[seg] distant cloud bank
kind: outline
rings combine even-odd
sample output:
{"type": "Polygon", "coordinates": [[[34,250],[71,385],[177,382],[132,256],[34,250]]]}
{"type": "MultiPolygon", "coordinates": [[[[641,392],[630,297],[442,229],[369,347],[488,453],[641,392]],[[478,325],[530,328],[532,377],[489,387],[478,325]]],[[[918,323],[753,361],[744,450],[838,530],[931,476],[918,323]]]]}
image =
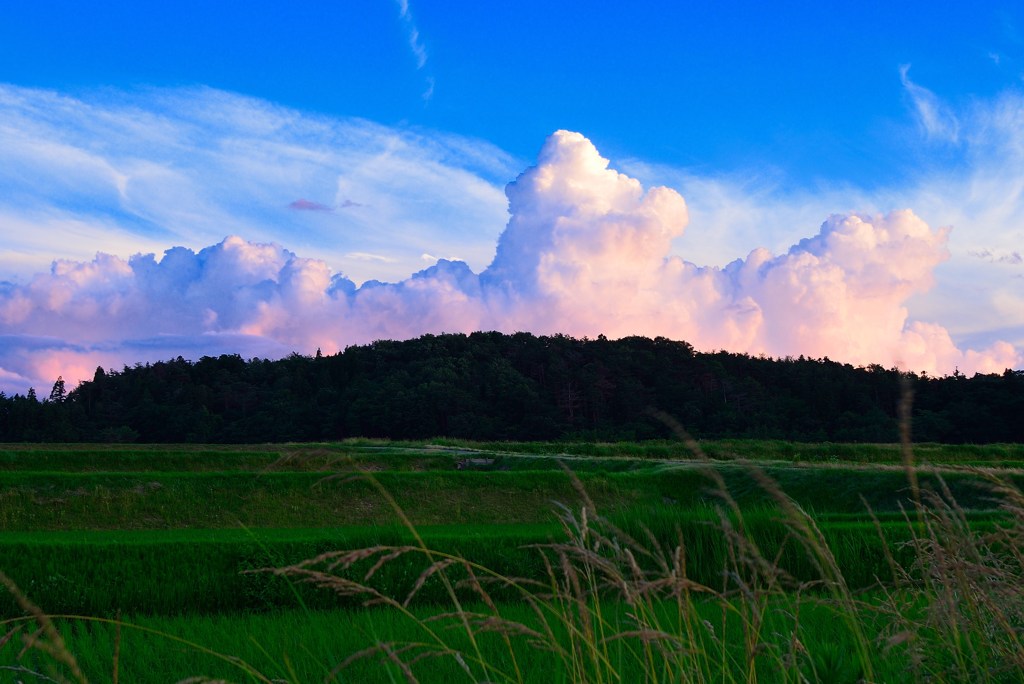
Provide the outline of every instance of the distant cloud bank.
{"type": "MultiPolygon", "coordinates": [[[[477,274],[465,262],[445,260],[396,283],[366,282],[361,286],[331,269],[325,260],[303,257],[273,242],[261,243],[234,236],[197,251],[184,247],[124,258],[99,252],[92,261],[60,260],[22,284],[0,283],[0,390],[24,392],[30,384],[43,391],[60,374],[70,385],[91,377],[97,365],[112,367],[172,357],[238,352],[247,357],[337,351],[351,344],[445,332],[492,330],[596,336],[659,335],[686,340],[700,349],[722,349],[755,354],[824,356],[856,364],[880,363],[933,374],[991,372],[1024,365],[1021,350],[1001,340],[978,349],[959,348],[943,326],[910,318],[906,301],[933,286],[935,269],[948,258],[949,229],[934,229],[908,209],[873,216],[853,213],[829,216],[817,232],[777,255],[761,247],[721,268],[696,265],[672,253],[672,244],[688,228],[688,207],[680,193],[665,187],[644,188],[638,180],[613,170],[584,135],[560,130],[546,141],[536,163],[506,187],[509,217],[490,265],[477,274]]],[[[331,207],[302,198],[287,206],[316,213],[331,207]]]]}

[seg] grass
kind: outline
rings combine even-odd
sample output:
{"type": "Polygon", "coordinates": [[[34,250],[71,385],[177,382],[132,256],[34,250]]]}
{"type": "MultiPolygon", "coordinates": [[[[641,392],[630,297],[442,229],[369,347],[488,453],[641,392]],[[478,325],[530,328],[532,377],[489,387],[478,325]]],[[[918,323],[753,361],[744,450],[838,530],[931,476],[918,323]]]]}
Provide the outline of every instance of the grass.
{"type": "MultiPolygon", "coordinates": [[[[478,442],[445,438],[419,441],[399,441],[356,439],[335,443],[244,445],[0,444],[0,471],[114,472],[119,470],[157,472],[262,471],[415,470],[453,470],[458,462],[476,456],[495,460],[493,469],[558,469],[557,459],[574,458],[573,471],[595,468],[604,470],[643,467],[645,462],[670,461],[694,462],[693,446],[684,440],[660,440],[608,443],[582,442],[478,442]]],[[[902,456],[899,444],[807,443],[749,439],[708,441],[697,443],[710,460],[825,464],[848,464],[901,465],[902,456]]],[[[919,444],[914,447],[918,463],[970,466],[1024,467],[1024,444],[963,445],[919,444]]]]}
{"type": "MultiPolygon", "coordinates": [[[[392,524],[398,521],[371,485],[362,479],[326,478],[321,473],[281,472],[252,474],[224,473],[42,473],[22,472],[0,474],[0,528],[13,530],[218,528],[233,527],[297,527],[392,524]]],[[[576,497],[568,478],[561,472],[484,473],[452,471],[439,472],[381,473],[377,477],[398,495],[418,524],[505,522],[534,522],[550,520],[551,500],[572,500],[576,497]]],[[[633,503],[640,494],[630,481],[618,482],[596,477],[591,480],[596,496],[614,506],[633,503]]]]}
{"type": "Polygon", "coordinates": [[[425,546],[379,547],[326,554],[276,572],[389,606],[422,628],[421,640],[383,643],[362,653],[393,664],[407,681],[430,681],[434,658],[463,667],[465,681],[525,681],[513,641],[530,643],[534,651],[554,654],[551,670],[574,682],[652,681],[939,681],[992,682],[1015,681],[1024,667],[1024,583],[1024,556],[1020,553],[1024,526],[1024,498],[1016,488],[994,479],[1007,519],[981,535],[967,523],[947,488],[920,490],[902,545],[883,544],[893,577],[867,598],[854,592],[835,545],[776,484],[765,478],[761,484],[777,500],[789,539],[804,552],[816,571],[812,579],[789,574],[775,546],[766,546],[748,530],[742,510],[724,489],[720,534],[728,544],[717,583],[697,581],[690,571],[693,549],[682,543],[667,548],[653,538],[640,541],[596,514],[590,502],[577,511],[566,509],[563,519],[568,540],[539,546],[548,575],[543,582],[509,577],[425,546]],[[437,620],[417,618],[407,607],[424,579],[441,574],[449,586],[466,585],[476,591],[484,609],[468,609],[452,591],[451,611],[437,620]],[[374,570],[408,554],[420,555],[426,567],[405,594],[381,593],[368,582],[374,570]],[[518,593],[530,619],[506,611],[490,590],[492,583],[518,593]],[[479,641],[495,633],[505,639],[505,658],[486,655],[479,641]],[[821,623],[804,619],[816,609],[831,616],[833,636],[823,641],[821,623]],[[351,571],[367,560],[376,560],[367,573],[351,571]],[[899,564],[893,552],[904,548],[911,556],[899,564]],[[707,606],[712,605],[721,618],[708,619],[707,606]]]}
{"type": "MultiPolygon", "coordinates": [[[[231,654],[268,679],[301,682],[329,681],[333,667],[375,643],[416,643],[425,637],[420,623],[437,619],[442,614],[435,608],[412,608],[407,616],[386,608],[340,611],[296,610],[237,616],[127,617],[121,631],[119,673],[121,681],[143,684],[179,681],[185,673],[232,681],[258,681],[237,664],[171,639],[165,635],[188,635],[188,640],[218,654],[231,654]]],[[[842,627],[837,626],[835,612],[825,605],[806,603],[800,610],[800,623],[808,654],[800,665],[806,673],[814,668],[831,682],[853,681],[858,665],[849,655],[849,639],[842,627]]],[[[511,651],[499,632],[489,632],[476,639],[483,660],[492,663],[494,672],[513,671],[517,660],[523,682],[572,682],[571,674],[562,672],[562,653],[533,647],[526,639],[511,639],[511,651]]],[[[111,681],[117,629],[110,623],[70,620],[57,622],[68,651],[79,655],[78,664],[88,681],[111,681]]],[[[720,604],[714,600],[694,601],[695,619],[713,625],[713,631],[703,627],[704,648],[718,654],[719,641],[725,640],[729,659],[743,658],[743,625],[736,610],[728,612],[723,620],[720,604]]],[[[339,670],[333,682],[404,681],[403,669],[380,654],[366,653],[339,670]]],[[[412,666],[414,676],[421,682],[469,681],[464,669],[450,656],[427,657],[412,666]]],[[[794,602],[780,596],[772,602],[764,629],[781,632],[793,627],[794,602]]],[[[630,645],[624,641],[610,646],[610,655],[621,663],[622,681],[644,681],[644,667],[630,657],[630,645]]],[[[543,630],[543,626],[529,606],[517,602],[500,608],[505,619],[543,630]]],[[[904,656],[894,652],[879,661],[879,673],[890,677],[881,681],[898,681],[907,664],[904,656]]],[[[629,620],[624,604],[614,604],[606,614],[608,623],[629,620]]],[[[450,646],[466,651],[473,648],[465,634],[450,631],[450,646]]],[[[39,653],[20,662],[28,670],[45,671],[46,659],[39,653]]],[[[673,605],[664,601],[657,607],[665,622],[674,619],[673,605]]],[[[478,614],[488,609],[485,604],[467,604],[466,611],[478,614]]]]}
{"type": "MultiPolygon", "coordinates": [[[[0,557],[6,559],[4,571],[36,600],[53,612],[112,616],[117,612],[158,615],[264,611],[296,606],[296,594],[282,578],[266,573],[246,573],[257,568],[287,565],[340,548],[394,547],[412,544],[416,539],[403,527],[356,528],[266,530],[193,530],[68,533],[7,533],[0,535],[0,557]]],[[[545,567],[533,549],[563,536],[556,524],[536,525],[423,526],[417,532],[431,548],[501,573],[535,581],[545,578],[545,567]]],[[[662,546],[682,542],[690,552],[689,577],[704,583],[714,583],[729,555],[713,511],[654,512],[635,511],[617,516],[620,529],[635,538],[649,537],[662,546]]],[[[815,520],[852,587],[869,588],[879,579],[892,579],[885,550],[910,539],[906,523],[890,519],[876,525],[866,520],[815,520]]],[[[778,565],[795,578],[814,578],[815,565],[797,545],[784,543],[788,531],[778,520],[778,511],[745,511],[745,533],[762,548],[779,548],[778,565]]],[[[422,571],[417,557],[407,555],[391,562],[375,578],[376,589],[393,594],[422,571]]],[[[306,589],[299,593],[308,605],[323,607],[345,605],[345,600],[306,589]]],[[[417,594],[418,603],[446,601],[443,585],[428,582],[417,594]]],[[[973,529],[994,529],[999,518],[974,516],[973,529]]],[[[10,614],[15,609],[12,599],[0,600],[0,611],[10,614]]]]}
{"type": "MultiPolygon", "coordinates": [[[[366,479],[307,472],[113,472],[0,472],[0,528],[7,530],[132,529],[303,527],[396,524],[398,519],[366,479]]],[[[395,494],[402,509],[416,525],[549,522],[553,500],[576,506],[580,499],[570,477],[563,471],[444,471],[374,473],[374,480],[395,494]]],[[[819,513],[863,512],[865,503],[879,513],[897,511],[911,502],[905,472],[896,467],[773,465],[762,470],[804,508],[819,513]]],[[[690,464],[660,464],[655,467],[629,472],[582,472],[576,475],[596,504],[608,514],[636,508],[692,509],[713,503],[705,468],[690,464]]],[[[921,482],[936,487],[940,477],[966,510],[988,510],[995,507],[987,491],[976,486],[978,476],[966,471],[922,469],[914,472],[921,482]]],[[[737,502],[745,508],[771,505],[771,498],[744,464],[717,464],[713,468],[737,502]]],[[[1009,482],[1024,484],[1024,474],[1004,473],[1009,482]]]]}
{"type": "MultiPolygon", "coordinates": [[[[108,622],[70,620],[59,623],[64,649],[84,656],[76,662],[86,680],[107,681],[119,648],[118,670],[126,682],[172,681],[187,672],[234,681],[268,681],[721,682],[1001,682],[1018,681],[1024,657],[1018,631],[1022,625],[1020,535],[1024,529],[1024,511],[1018,491],[1005,490],[1006,520],[983,535],[964,525],[955,505],[940,493],[924,499],[904,547],[913,555],[888,584],[865,593],[852,592],[830,548],[796,507],[788,510],[787,525],[797,542],[817,560],[818,577],[811,581],[793,579],[729,515],[719,522],[730,549],[716,583],[699,583],[690,575],[690,548],[637,540],[584,507],[563,512],[565,537],[533,549],[547,560],[545,581],[535,582],[491,572],[467,561],[414,543],[339,551],[278,569],[277,573],[383,605],[359,611],[291,611],[233,617],[139,617],[120,631],[108,622]],[[383,557],[418,557],[422,570],[385,595],[362,580],[367,570],[358,564],[383,557]],[[407,601],[426,573],[471,590],[475,600],[417,607],[407,601]],[[505,586],[518,593],[516,601],[494,601],[494,588],[505,586]],[[187,633],[192,646],[167,636],[187,633]]],[[[16,662],[26,670],[41,672],[54,663],[47,653],[36,648],[16,662]]],[[[51,674],[70,676],[70,665],[49,670],[51,674]]],[[[14,653],[14,639],[0,649],[14,653]]]]}
{"type": "Polygon", "coordinates": [[[359,442],[342,445],[280,448],[99,450],[88,459],[69,449],[17,451],[0,475],[0,522],[19,531],[0,534],[0,563],[15,580],[0,637],[0,677],[48,677],[54,681],[173,681],[190,675],[237,681],[750,682],[1017,681],[1024,666],[1024,505],[1018,472],[899,466],[909,448],[830,450],[819,444],[817,461],[768,442],[762,467],[720,460],[739,457],[734,444],[690,445],[722,459],[700,463],[672,456],[679,443],[580,446],[579,476],[564,474],[551,456],[577,447],[488,445],[359,442]],[[324,478],[323,465],[347,450],[358,452],[357,463],[396,464],[366,479],[324,478]],[[486,454],[485,473],[454,470],[465,453],[486,454]],[[54,612],[87,612],[90,618],[49,618],[29,598],[54,612]],[[34,468],[79,464],[67,472],[40,472],[24,467],[34,452],[34,468]],[[89,470],[102,457],[121,465],[99,472],[89,470]],[[182,473],[196,458],[210,466],[182,473]],[[161,466],[138,472],[148,458],[161,466]],[[566,504],[553,519],[552,500],[566,504]],[[390,526],[347,528],[342,523],[390,526]]]}

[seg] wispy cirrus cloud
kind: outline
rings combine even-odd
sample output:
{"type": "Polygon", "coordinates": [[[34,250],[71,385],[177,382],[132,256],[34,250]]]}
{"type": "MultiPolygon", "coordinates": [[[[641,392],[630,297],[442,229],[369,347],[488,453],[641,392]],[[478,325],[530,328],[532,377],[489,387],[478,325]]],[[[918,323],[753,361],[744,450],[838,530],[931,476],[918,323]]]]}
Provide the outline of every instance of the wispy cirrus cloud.
{"type": "Polygon", "coordinates": [[[58,258],[89,259],[98,248],[121,254],[160,251],[173,243],[199,249],[235,232],[262,241],[281,240],[310,251],[359,282],[368,278],[399,279],[418,268],[423,251],[461,252],[476,269],[487,265],[506,217],[502,187],[520,164],[491,144],[456,136],[392,128],[357,119],[340,119],[309,115],[250,98],[204,88],[171,90],[95,91],[77,97],[46,91],[0,85],[0,221],[5,227],[0,250],[0,280],[26,278],[58,258]],[[387,254],[393,267],[367,270],[364,262],[344,256],[360,252],[387,254]],[[301,211],[319,206],[345,211],[301,211]]]}
{"type": "Polygon", "coordinates": [[[417,64],[417,68],[421,69],[426,66],[428,57],[427,52],[420,39],[419,32],[411,13],[408,0],[396,0],[399,7],[399,15],[407,30],[409,47],[416,59],[417,64]]]}
{"type": "MultiPolygon", "coordinates": [[[[399,8],[399,17],[407,36],[409,48],[416,61],[417,69],[422,72],[426,69],[428,61],[428,53],[422,41],[419,30],[411,12],[408,0],[396,0],[399,8]]],[[[433,76],[429,74],[425,76],[426,87],[421,96],[424,102],[429,102],[434,94],[435,81],[433,76]]]]}
{"type": "Polygon", "coordinates": [[[909,77],[910,64],[901,65],[899,70],[901,82],[915,109],[918,121],[926,135],[931,139],[954,143],[959,142],[959,134],[960,124],[956,116],[951,109],[942,102],[933,92],[911,81],[909,77]]]}
{"type": "Polygon", "coordinates": [[[346,254],[347,257],[354,260],[371,262],[386,263],[394,263],[394,259],[388,256],[364,252],[351,252],[346,254]]]}

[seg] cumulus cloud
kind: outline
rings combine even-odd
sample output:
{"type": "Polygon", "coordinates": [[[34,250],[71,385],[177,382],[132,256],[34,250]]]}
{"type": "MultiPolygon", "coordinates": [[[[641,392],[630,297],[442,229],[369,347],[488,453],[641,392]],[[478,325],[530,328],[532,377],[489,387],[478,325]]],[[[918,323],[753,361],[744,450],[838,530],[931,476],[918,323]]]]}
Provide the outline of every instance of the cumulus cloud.
{"type": "MultiPolygon", "coordinates": [[[[620,168],[648,184],[663,184],[680,190],[687,200],[693,228],[673,241],[673,253],[699,264],[722,266],[760,244],[779,254],[807,235],[807,229],[833,213],[886,214],[896,208],[909,207],[930,226],[954,226],[945,243],[950,257],[934,267],[934,287],[912,294],[905,304],[912,319],[931,321],[945,328],[957,347],[988,347],[1002,338],[1024,349],[1024,307],[1017,304],[1022,298],[1020,248],[1024,241],[1024,92],[1012,89],[990,99],[974,99],[953,107],[906,77],[911,125],[890,130],[887,145],[898,152],[892,163],[903,165],[874,187],[858,187],[838,179],[821,178],[812,185],[794,185],[779,168],[741,169],[713,174],[625,159],[620,168]],[[930,105],[948,134],[941,134],[942,125],[928,130],[918,111],[930,105]]],[[[828,160],[822,160],[823,174],[828,172],[828,160]]]]}
{"type": "Polygon", "coordinates": [[[916,316],[942,324],[960,345],[981,337],[987,330],[990,342],[999,330],[1018,330],[1010,339],[1018,347],[1024,346],[1024,307],[1002,304],[1021,299],[1020,266],[1015,257],[1024,241],[1024,93],[1010,90],[990,100],[973,100],[951,112],[957,122],[959,142],[951,154],[949,144],[925,139],[917,152],[919,169],[899,194],[899,199],[927,221],[955,226],[949,240],[950,261],[938,267],[936,288],[910,301],[916,316]],[[994,257],[989,263],[971,254],[986,251],[994,257]]]}
{"type": "Polygon", "coordinates": [[[183,247],[125,258],[101,253],[89,261],[61,260],[23,285],[0,284],[0,387],[23,392],[26,379],[42,388],[59,374],[72,382],[91,377],[95,367],[227,351],[269,357],[321,348],[325,353],[381,338],[402,339],[422,334],[487,329],[596,336],[661,335],[688,340],[699,348],[782,355],[825,356],[857,364],[878,363],[933,373],[996,371],[1023,365],[1020,351],[1002,341],[980,349],[959,349],[943,326],[909,317],[906,300],[931,288],[936,267],[948,258],[949,229],[934,229],[910,210],[829,216],[815,235],[798,241],[780,255],[762,247],[724,266],[699,266],[672,252],[674,243],[688,228],[689,210],[681,194],[664,186],[645,189],[638,180],[613,169],[583,135],[559,130],[547,140],[535,164],[507,186],[508,220],[491,264],[477,274],[464,262],[445,259],[396,283],[366,282],[361,286],[333,271],[323,259],[304,258],[279,245],[231,237],[198,251],[183,247]]]}
{"type": "Polygon", "coordinates": [[[813,238],[803,239],[779,257],[762,248],[721,268],[698,266],[679,256],[669,256],[671,243],[685,231],[689,215],[683,198],[670,188],[643,189],[637,181],[607,168],[608,163],[581,135],[561,132],[549,139],[536,166],[508,187],[511,219],[499,242],[496,260],[482,276],[484,284],[501,285],[523,304],[516,318],[530,323],[529,329],[618,336],[639,333],[686,339],[702,349],[721,348],[774,355],[801,354],[831,357],[857,363],[897,364],[920,371],[947,372],[955,365],[982,371],[1021,364],[1013,347],[998,345],[987,351],[961,354],[941,327],[924,329],[909,319],[906,300],[932,287],[934,269],[947,258],[948,229],[933,230],[909,210],[871,216],[854,214],[831,216],[813,238]]]}

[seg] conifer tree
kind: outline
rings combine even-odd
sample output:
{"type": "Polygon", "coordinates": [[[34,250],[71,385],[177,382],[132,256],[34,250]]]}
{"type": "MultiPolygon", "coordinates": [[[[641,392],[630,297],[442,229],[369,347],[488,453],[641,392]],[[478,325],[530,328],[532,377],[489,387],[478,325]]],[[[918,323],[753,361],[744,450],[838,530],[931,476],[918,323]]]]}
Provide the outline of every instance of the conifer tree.
{"type": "Polygon", "coordinates": [[[61,376],[59,376],[52,388],[49,398],[50,402],[63,403],[66,398],[66,393],[65,382],[61,376]]]}

